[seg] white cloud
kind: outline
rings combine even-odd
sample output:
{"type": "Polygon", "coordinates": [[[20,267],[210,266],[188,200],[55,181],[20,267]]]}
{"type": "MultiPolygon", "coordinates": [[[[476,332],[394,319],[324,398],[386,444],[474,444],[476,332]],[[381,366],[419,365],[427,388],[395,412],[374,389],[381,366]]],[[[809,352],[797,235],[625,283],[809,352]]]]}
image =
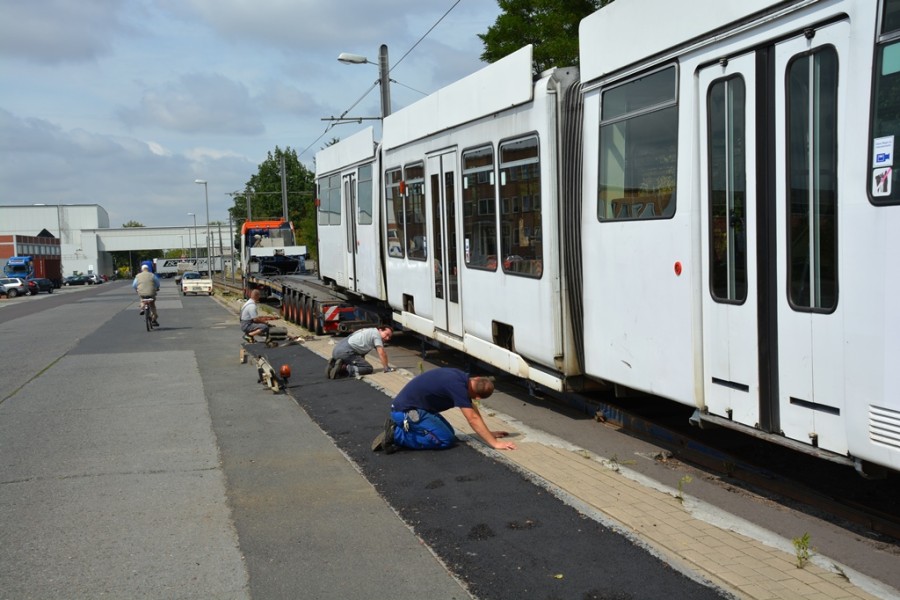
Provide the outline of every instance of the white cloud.
{"type": "Polygon", "coordinates": [[[171,152],[156,142],[148,141],[147,144],[149,148],[152,153],[158,156],[171,156],[171,152]]]}
{"type": "Polygon", "coordinates": [[[92,60],[111,52],[114,41],[118,36],[135,33],[121,18],[126,0],[91,0],[87,2],[73,2],[69,0],[38,0],[34,1],[4,2],[3,17],[0,21],[0,52],[5,56],[41,63],[68,63],[92,60]]]}
{"type": "Polygon", "coordinates": [[[226,193],[242,188],[274,148],[311,149],[300,158],[310,167],[315,152],[333,137],[346,137],[372,122],[329,129],[323,117],[340,114],[359,99],[354,116],[375,116],[380,110],[376,68],[371,65],[345,66],[335,60],[340,51],[355,52],[376,60],[380,44],[388,43],[392,65],[392,95],[394,110],[421,99],[421,92],[430,92],[478,69],[482,48],[475,34],[485,31],[500,11],[493,0],[462,0],[406,58],[401,59],[456,0],[425,0],[411,5],[407,0],[342,0],[338,2],[299,0],[18,0],[5,2],[0,31],[0,204],[98,202],[110,213],[113,224],[134,219],[151,226],[186,223],[184,206],[204,199],[193,179],[209,180],[211,218],[222,219],[231,200],[226,193]]]}
{"type": "Polygon", "coordinates": [[[264,127],[257,108],[244,85],[217,74],[196,73],[182,76],[176,81],[159,87],[146,89],[138,107],[121,109],[119,113],[124,123],[131,127],[155,127],[188,133],[204,132],[211,134],[235,134],[254,135],[262,132],[264,127]]]}

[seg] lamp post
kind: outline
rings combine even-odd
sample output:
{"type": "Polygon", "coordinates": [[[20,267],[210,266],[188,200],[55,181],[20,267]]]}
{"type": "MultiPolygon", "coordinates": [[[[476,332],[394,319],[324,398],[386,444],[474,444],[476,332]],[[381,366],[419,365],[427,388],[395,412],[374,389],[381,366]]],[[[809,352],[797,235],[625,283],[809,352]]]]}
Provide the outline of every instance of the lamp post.
{"type": "Polygon", "coordinates": [[[365,56],[348,53],[341,53],[338,57],[338,61],[347,64],[372,64],[379,67],[379,81],[381,90],[381,117],[383,119],[391,114],[390,86],[388,56],[388,46],[383,43],[380,47],[378,64],[370,61],[365,56]]]}
{"type": "Polygon", "coordinates": [[[206,216],[206,226],[207,230],[206,237],[207,259],[208,273],[211,278],[212,276],[212,260],[210,248],[210,239],[211,235],[210,233],[209,214],[208,191],[208,183],[206,180],[196,179],[194,184],[201,184],[204,186],[205,194],[206,216]]]}
{"type": "Polygon", "coordinates": [[[234,239],[234,235],[232,229],[232,215],[229,210],[229,243],[231,251],[231,269],[230,267],[231,274],[232,284],[234,284],[235,278],[235,257],[234,252],[235,248],[234,239]]]}
{"type": "MultiPolygon", "coordinates": [[[[190,212],[186,214],[193,217],[194,225],[194,265],[197,269],[198,257],[198,252],[197,248],[198,244],[197,240],[196,221],[196,214],[190,212]]],[[[190,241],[190,234],[189,236],[189,243],[190,241]]]]}

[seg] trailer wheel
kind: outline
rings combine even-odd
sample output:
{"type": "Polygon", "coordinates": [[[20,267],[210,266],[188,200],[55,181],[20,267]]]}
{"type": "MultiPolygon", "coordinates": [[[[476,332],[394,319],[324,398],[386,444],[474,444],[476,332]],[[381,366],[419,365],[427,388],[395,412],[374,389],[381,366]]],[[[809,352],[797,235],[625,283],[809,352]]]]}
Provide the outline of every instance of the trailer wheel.
{"type": "Polygon", "coordinates": [[[315,302],[312,297],[308,297],[305,307],[306,328],[311,332],[314,332],[315,326],[315,321],[313,315],[313,310],[315,302]]]}
{"type": "Polygon", "coordinates": [[[300,324],[300,315],[299,310],[300,296],[296,293],[292,293],[291,300],[291,319],[294,324],[300,324]]]}
{"type": "Polygon", "coordinates": [[[298,299],[298,324],[302,327],[308,329],[307,317],[306,312],[306,306],[308,299],[305,295],[300,295],[298,299]]]}
{"type": "Polygon", "coordinates": [[[306,322],[306,328],[311,331],[315,330],[316,323],[313,319],[312,313],[313,313],[312,309],[315,302],[312,298],[307,297],[303,312],[305,316],[306,322]]]}
{"type": "Polygon", "coordinates": [[[310,300],[309,296],[303,296],[301,305],[300,309],[301,313],[301,318],[302,326],[308,330],[311,330],[311,324],[309,320],[309,310],[308,308],[310,300]]]}
{"type": "Polygon", "coordinates": [[[319,336],[324,335],[324,330],[323,321],[321,317],[317,316],[317,313],[321,313],[317,304],[314,301],[311,305],[311,318],[314,323],[315,334],[319,336]]]}

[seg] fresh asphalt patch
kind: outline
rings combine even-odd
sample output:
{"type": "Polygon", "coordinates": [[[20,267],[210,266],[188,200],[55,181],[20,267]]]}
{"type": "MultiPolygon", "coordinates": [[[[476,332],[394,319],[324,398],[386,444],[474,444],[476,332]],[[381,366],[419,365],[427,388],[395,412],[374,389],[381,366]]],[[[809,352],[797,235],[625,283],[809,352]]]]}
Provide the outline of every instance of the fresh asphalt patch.
{"type": "MultiPolygon", "coordinates": [[[[695,600],[731,597],[725,592],[702,584],[679,572],[625,536],[588,517],[489,452],[483,453],[463,443],[444,451],[399,451],[390,455],[371,451],[371,442],[383,428],[392,399],[364,381],[354,379],[328,380],[325,375],[326,361],[301,346],[267,349],[260,344],[249,346],[251,353],[265,355],[275,369],[287,363],[293,373],[286,391],[353,462],[413,530],[476,597],[484,600],[512,598],[634,600],[642,599],[695,600]]],[[[383,552],[391,553],[391,539],[384,539],[383,552]]],[[[390,596],[390,590],[381,590],[377,595],[390,596]]]]}

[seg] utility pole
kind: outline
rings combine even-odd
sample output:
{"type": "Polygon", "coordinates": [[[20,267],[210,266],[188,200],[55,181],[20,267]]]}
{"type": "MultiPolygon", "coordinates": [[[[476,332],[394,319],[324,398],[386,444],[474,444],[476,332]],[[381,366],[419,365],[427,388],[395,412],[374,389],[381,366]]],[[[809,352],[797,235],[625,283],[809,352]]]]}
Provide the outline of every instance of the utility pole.
{"type": "Polygon", "coordinates": [[[281,161],[281,173],[283,217],[287,222],[289,220],[287,195],[286,164],[284,156],[282,154],[281,161]]]}

